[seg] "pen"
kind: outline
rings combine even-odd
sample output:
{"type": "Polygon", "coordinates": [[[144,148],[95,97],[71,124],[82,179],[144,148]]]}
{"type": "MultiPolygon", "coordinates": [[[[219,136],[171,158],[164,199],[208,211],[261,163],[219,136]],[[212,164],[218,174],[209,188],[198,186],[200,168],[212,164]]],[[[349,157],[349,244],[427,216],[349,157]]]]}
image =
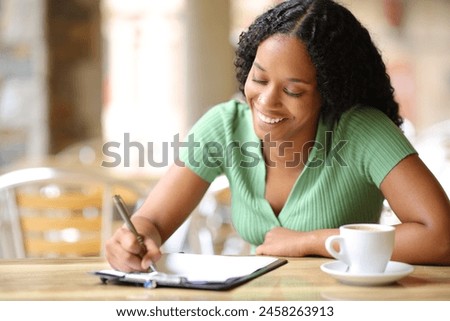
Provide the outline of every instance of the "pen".
{"type": "MultiPolygon", "coordinates": [[[[121,195],[113,195],[113,200],[118,210],[121,217],[127,226],[130,231],[134,234],[138,241],[141,247],[144,251],[148,251],[144,243],[142,235],[139,234],[130,219],[130,216],[123,200],[120,196],[121,195]]],[[[154,265],[151,263],[149,268],[154,272],[158,272],[154,265]]]]}

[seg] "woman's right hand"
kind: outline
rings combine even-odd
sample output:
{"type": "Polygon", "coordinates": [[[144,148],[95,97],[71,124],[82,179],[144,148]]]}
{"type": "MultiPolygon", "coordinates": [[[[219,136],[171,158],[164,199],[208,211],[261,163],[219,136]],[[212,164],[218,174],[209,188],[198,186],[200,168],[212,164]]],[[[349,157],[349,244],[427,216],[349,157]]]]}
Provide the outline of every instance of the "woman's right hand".
{"type": "Polygon", "coordinates": [[[112,268],[125,272],[135,272],[139,271],[143,272],[147,271],[151,263],[155,263],[160,258],[161,254],[160,249],[161,239],[156,229],[147,219],[140,217],[133,217],[134,223],[139,233],[143,236],[145,248],[142,247],[135,236],[125,225],[118,229],[106,243],[106,258],[111,266],[112,268]]]}
{"type": "Polygon", "coordinates": [[[125,272],[138,271],[147,271],[151,263],[155,263],[161,256],[160,246],[166,241],[187,218],[199,203],[209,187],[210,183],[204,180],[187,167],[173,165],[150,192],[144,203],[131,217],[132,221],[138,232],[143,237],[146,251],[143,250],[134,234],[124,226],[117,230],[105,245],[106,257],[112,268],[125,272]]]}

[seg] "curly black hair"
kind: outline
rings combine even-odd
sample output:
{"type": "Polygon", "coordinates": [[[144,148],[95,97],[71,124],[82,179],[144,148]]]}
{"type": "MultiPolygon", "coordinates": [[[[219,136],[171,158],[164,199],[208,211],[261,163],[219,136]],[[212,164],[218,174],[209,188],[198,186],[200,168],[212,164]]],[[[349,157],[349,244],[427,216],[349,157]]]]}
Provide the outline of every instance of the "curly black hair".
{"type": "Polygon", "coordinates": [[[244,94],[244,85],[256,55],[257,49],[260,43],[274,34],[285,34],[295,36],[305,44],[316,70],[318,87],[322,100],[321,113],[325,121],[336,122],[344,112],[352,107],[361,105],[374,107],[385,113],[398,127],[403,121],[399,114],[399,107],[393,96],[394,91],[380,53],[374,44],[367,30],[348,9],[331,0],[287,0],[272,8],[258,17],[248,29],[240,35],[235,59],[236,75],[239,85],[239,90],[244,94]]]}

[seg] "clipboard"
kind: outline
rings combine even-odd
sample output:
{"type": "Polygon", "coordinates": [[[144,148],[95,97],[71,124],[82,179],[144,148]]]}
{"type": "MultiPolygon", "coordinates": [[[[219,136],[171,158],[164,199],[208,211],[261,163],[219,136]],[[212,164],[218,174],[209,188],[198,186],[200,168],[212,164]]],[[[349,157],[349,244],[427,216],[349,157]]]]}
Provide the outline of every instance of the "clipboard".
{"type": "Polygon", "coordinates": [[[236,256],[192,254],[178,253],[164,254],[156,264],[158,272],[140,273],[127,273],[114,270],[102,270],[93,272],[105,284],[113,284],[141,286],[146,288],[169,287],[193,289],[214,290],[228,290],[247,282],[273,270],[287,263],[287,259],[265,256],[236,256]]]}

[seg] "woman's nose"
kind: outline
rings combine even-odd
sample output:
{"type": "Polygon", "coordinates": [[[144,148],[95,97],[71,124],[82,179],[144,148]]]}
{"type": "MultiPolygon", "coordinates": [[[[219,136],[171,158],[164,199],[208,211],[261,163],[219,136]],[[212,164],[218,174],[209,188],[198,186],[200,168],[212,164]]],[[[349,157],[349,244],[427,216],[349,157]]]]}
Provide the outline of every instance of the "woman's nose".
{"type": "Polygon", "coordinates": [[[263,106],[276,106],[280,104],[279,97],[275,91],[275,90],[269,88],[263,92],[260,93],[257,100],[258,103],[263,106]]]}

